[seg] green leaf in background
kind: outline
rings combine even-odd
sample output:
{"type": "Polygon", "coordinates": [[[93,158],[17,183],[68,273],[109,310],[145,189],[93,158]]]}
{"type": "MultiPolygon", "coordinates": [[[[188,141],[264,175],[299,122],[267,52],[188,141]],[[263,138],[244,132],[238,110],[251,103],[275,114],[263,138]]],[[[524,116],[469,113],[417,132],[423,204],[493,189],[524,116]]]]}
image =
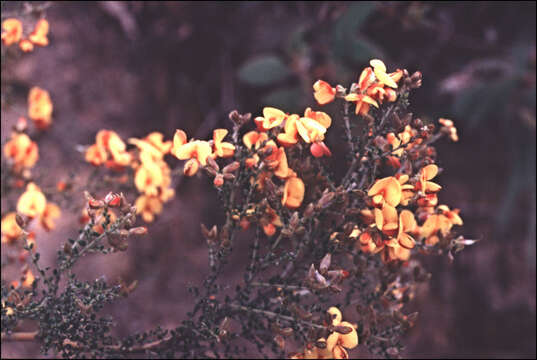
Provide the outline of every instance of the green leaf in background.
{"type": "Polygon", "coordinates": [[[357,33],[360,27],[374,10],[376,6],[375,2],[366,1],[368,2],[357,2],[351,3],[345,13],[338,20],[334,27],[333,34],[333,51],[336,58],[353,62],[363,62],[379,55],[380,49],[364,39],[357,37],[357,33]]]}
{"type": "Polygon", "coordinates": [[[281,109],[285,112],[298,112],[301,106],[302,98],[302,93],[300,87],[296,86],[297,87],[291,87],[281,88],[273,91],[269,93],[262,98],[263,105],[275,107],[281,109]]]}
{"type": "Polygon", "coordinates": [[[238,75],[240,80],[249,85],[254,86],[265,86],[277,83],[285,79],[291,72],[278,56],[271,54],[261,55],[247,61],[239,68],[238,75]]]}

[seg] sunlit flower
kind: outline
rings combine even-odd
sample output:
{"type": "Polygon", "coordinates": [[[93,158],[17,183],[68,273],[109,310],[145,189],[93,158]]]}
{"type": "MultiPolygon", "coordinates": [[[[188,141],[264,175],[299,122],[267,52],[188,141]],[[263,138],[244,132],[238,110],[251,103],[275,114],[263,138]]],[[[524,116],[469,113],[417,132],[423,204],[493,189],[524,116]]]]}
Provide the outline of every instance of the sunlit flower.
{"type": "Polygon", "coordinates": [[[335,307],[331,307],[327,312],[330,314],[332,321],[331,325],[336,326],[348,327],[352,330],[346,334],[343,334],[335,331],[330,334],[326,340],[326,346],[325,351],[331,352],[331,357],[335,359],[348,359],[348,354],[346,349],[353,349],[358,345],[359,341],[355,326],[348,322],[342,321],[342,313],[335,307]]]}
{"type": "Polygon", "coordinates": [[[355,112],[358,115],[365,115],[369,112],[370,104],[378,108],[379,106],[375,100],[369,96],[364,94],[357,94],[353,93],[346,96],[344,100],[351,102],[355,102],[356,105],[355,112]]]}
{"type": "Polygon", "coordinates": [[[409,202],[414,196],[414,185],[411,184],[407,184],[409,177],[407,174],[397,174],[396,177],[399,182],[401,185],[401,190],[402,192],[400,204],[404,206],[407,206],[409,202]]]}
{"type": "Polygon", "coordinates": [[[437,206],[440,213],[429,215],[420,229],[421,236],[425,238],[425,243],[428,245],[435,245],[439,240],[438,235],[445,236],[449,233],[454,225],[462,225],[463,221],[458,214],[458,210],[451,210],[445,205],[437,206]]]}
{"type": "Polygon", "coordinates": [[[146,163],[139,167],[136,171],[134,182],[139,192],[149,195],[156,196],[158,193],[158,188],[162,185],[163,179],[163,175],[161,167],[154,163],[146,163]]]}
{"type": "Polygon", "coordinates": [[[55,227],[54,221],[61,216],[61,211],[59,207],[55,204],[48,202],[50,203],[47,203],[44,211],[40,218],[41,225],[43,226],[45,230],[49,231],[54,229],[55,227]]]}
{"type": "Polygon", "coordinates": [[[161,200],[157,197],[153,196],[142,195],[137,198],[135,204],[136,210],[138,214],[142,214],[142,217],[145,222],[152,222],[154,219],[154,215],[157,215],[161,213],[163,208],[161,200]]]}
{"type": "Polygon", "coordinates": [[[30,139],[25,133],[14,133],[9,141],[4,146],[4,155],[13,162],[14,170],[19,171],[25,168],[32,168],[36,163],[39,157],[38,145],[30,139]]]}
{"type": "Polygon", "coordinates": [[[85,160],[95,166],[99,166],[105,163],[108,157],[105,149],[101,147],[96,144],[92,144],[94,145],[89,146],[86,151],[85,154],[85,160]]]}
{"type": "Polygon", "coordinates": [[[298,141],[298,137],[297,122],[300,115],[294,114],[288,116],[285,122],[284,128],[284,132],[280,132],[277,136],[277,139],[280,144],[285,147],[289,147],[296,144],[298,141]]]}
{"type": "Polygon", "coordinates": [[[213,132],[213,140],[214,154],[219,157],[226,158],[230,157],[234,155],[235,147],[232,143],[227,142],[223,142],[223,140],[229,131],[225,129],[215,129],[213,132]]]}
{"type": "Polygon", "coordinates": [[[31,218],[41,216],[44,212],[46,208],[46,200],[45,196],[41,191],[39,187],[33,183],[29,183],[26,188],[26,190],[20,197],[17,204],[17,211],[22,214],[26,215],[31,218]]]}
{"type": "Polygon", "coordinates": [[[3,42],[6,46],[9,46],[18,42],[19,42],[22,36],[22,23],[18,19],[12,18],[8,18],[2,22],[2,31],[1,38],[3,42]]]}
{"type": "Polygon", "coordinates": [[[416,190],[421,190],[426,193],[434,193],[438,192],[442,187],[434,182],[428,181],[433,179],[437,175],[438,171],[438,167],[434,164],[430,164],[421,169],[419,181],[416,184],[416,190]]]}
{"type": "Polygon", "coordinates": [[[387,236],[393,236],[397,233],[399,225],[399,219],[397,211],[394,207],[384,202],[382,209],[376,208],[374,210],[376,227],[381,231],[387,236]]]}
{"type": "Polygon", "coordinates": [[[101,149],[105,149],[109,153],[111,158],[105,162],[105,165],[110,168],[119,170],[126,166],[130,164],[132,157],[130,153],[126,152],[126,145],[119,136],[116,132],[109,130],[100,130],[96,136],[96,145],[101,149]]]}
{"type": "Polygon", "coordinates": [[[34,45],[31,41],[27,39],[24,39],[19,42],[19,48],[24,52],[29,52],[33,51],[34,47],[34,45]]]}
{"type": "Polygon", "coordinates": [[[185,163],[184,171],[185,175],[190,176],[194,175],[197,171],[199,165],[206,166],[207,162],[206,161],[208,156],[212,155],[212,150],[208,141],[192,140],[190,142],[186,142],[187,138],[185,132],[178,129],[174,135],[173,146],[170,152],[180,160],[186,160],[190,159],[195,160],[199,163],[194,166],[192,160],[188,166],[185,163]]]}
{"type": "Polygon", "coordinates": [[[296,177],[291,177],[286,180],[283,193],[282,204],[283,205],[291,209],[295,209],[299,207],[302,203],[304,196],[305,191],[305,187],[304,183],[300,178],[296,177]]]}
{"type": "Polygon", "coordinates": [[[16,212],[10,212],[3,217],[1,221],[1,243],[12,243],[18,239],[22,234],[22,229],[18,225],[16,221],[16,212]]]}
{"type": "Polygon", "coordinates": [[[458,137],[457,130],[452,120],[441,118],[438,121],[446,130],[449,134],[450,138],[453,142],[457,142],[459,138],[458,137]]]}
{"type": "Polygon", "coordinates": [[[374,59],[370,61],[370,65],[374,68],[373,69],[375,76],[380,83],[390,87],[393,88],[397,88],[397,84],[394,80],[392,76],[390,76],[386,73],[386,69],[387,70],[385,65],[382,61],[377,59],[374,59]]]}
{"type": "Polygon", "coordinates": [[[38,129],[43,130],[47,129],[50,125],[52,121],[51,117],[53,110],[53,105],[49,95],[48,91],[42,89],[38,87],[32,87],[29,93],[28,98],[28,114],[29,118],[33,120],[35,125],[38,129]]]}
{"type": "Polygon", "coordinates": [[[245,146],[249,149],[253,149],[258,150],[264,142],[268,140],[268,135],[264,132],[251,131],[246,133],[243,137],[243,142],[245,146]]]}
{"type": "Polygon", "coordinates": [[[323,105],[327,104],[331,102],[335,99],[336,89],[334,88],[328,83],[322,80],[317,80],[313,86],[314,92],[314,96],[319,105],[323,105]]]}
{"type": "Polygon", "coordinates": [[[49,30],[49,25],[48,21],[44,19],[40,19],[37,23],[33,31],[29,36],[29,40],[34,44],[38,46],[47,46],[49,42],[47,37],[49,30]]]}
{"type": "Polygon", "coordinates": [[[387,177],[376,181],[368,192],[368,196],[372,196],[373,205],[381,207],[384,201],[393,207],[396,207],[400,203],[402,194],[401,184],[399,182],[396,178],[392,176],[393,177],[387,177]]]}
{"type": "Polygon", "coordinates": [[[263,117],[256,117],[254,120],[257,126],[259,131],[267,131],[271,129],[281,125],[287,116],[284,112],[278,109],[271,107],[265,107],[263,110],[263,117]]]}
{"type": "Polygon", "coordinates": [[[22,287],[29,288],[31,288],[35,280],[35,277],[30,269],[28,269],[24,272],[23,277],[22,287]]]}

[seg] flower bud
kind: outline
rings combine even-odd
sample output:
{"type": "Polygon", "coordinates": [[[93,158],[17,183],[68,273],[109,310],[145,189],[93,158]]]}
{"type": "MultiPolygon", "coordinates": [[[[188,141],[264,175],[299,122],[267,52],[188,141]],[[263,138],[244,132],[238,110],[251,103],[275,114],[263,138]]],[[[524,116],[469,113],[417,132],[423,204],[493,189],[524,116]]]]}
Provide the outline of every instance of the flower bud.
{"type": "Polygon", "coordinates": [[[224,183],[224,178],[222,174],[218,173],[215,177],[213,183],[215,187],[221,187],[224,183]]]}
{"type": "Polygon", "coordinates": [[[147,234],[148,231],[146,227],[136,227],[128,230],[130,236],[131,235],[143,235],[147,234]]]}
{"type": "Polygon", "coordinates": [[[225,174],[232,173],[239,169],[240,165],[241,164],[237,161],[235,161],[225,166],[222,171],[224,175],[225,174]]]}
{"type": "Polygon", "coordinates": [[[109,192],[106,196],[105,195],[104,202],[110,207],[118,207],[121,205],[122,201],[122,199],[120,195],[116,193],[109,192]]]}

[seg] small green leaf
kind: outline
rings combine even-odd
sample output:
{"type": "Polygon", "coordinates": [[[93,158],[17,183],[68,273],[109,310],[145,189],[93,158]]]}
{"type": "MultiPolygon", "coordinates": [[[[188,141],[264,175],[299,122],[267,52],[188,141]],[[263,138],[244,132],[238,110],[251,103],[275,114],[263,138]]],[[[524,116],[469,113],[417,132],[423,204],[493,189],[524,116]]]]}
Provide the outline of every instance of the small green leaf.
{"type": "Polygon", "coordinates": [[[238,72],[239,79],[248,85],[257,86],[264,86],[274,84],[283,80],[291,73],[287,66],[282,61],[278,56],[270,54],[259,56],[249,60],[241,66],[238,72]]]}

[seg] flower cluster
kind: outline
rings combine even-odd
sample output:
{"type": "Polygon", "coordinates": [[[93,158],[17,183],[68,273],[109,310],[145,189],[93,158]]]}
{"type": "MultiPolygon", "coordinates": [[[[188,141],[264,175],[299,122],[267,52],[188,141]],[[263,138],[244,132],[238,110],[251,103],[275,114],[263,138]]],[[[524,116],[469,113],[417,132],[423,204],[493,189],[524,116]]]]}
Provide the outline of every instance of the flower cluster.
{"type": "Polygon", "coordinates": [[[49,22],[45,19],[40,19],[36,24],[32,32],[25,37],[24,35],[22,22],[15,18],[7,18],[2,23],[2,32],[1,36],[3,44],[7,46],[10,46],[18,43],[20,49],[24,52],[32,52],[35,46],[45,47],[49,44],[48,36],[49,28],[49,22]]]}
{"type": "Polygon", "coordinates": [[[358,335],[356,331],[356,326],[346,321],[342,321],[342,312],[336,307],[332,307],[327,310],[327,320],[330,333],[327,338],[320,338],[314,343],[307,345],[302,353],[292,355],[290,359],[349,359],[347,349],[354,349],[359,343],[358,335]]]}
{"type": "Polygon", "coordinates": [[[172,142],[163,140],[163,134],[154,131],[142,139],[130,138],[128,143],[136,146],[137,151],[133,150],[127,151],[127,146],[115,131],[107,130],[100,130],[96,136],[96,143],[88,147],[85,153],[85,160],[95,166],[104,165],[108,168],[118,172],[123,172],[128,166],[134,170],[134,183],[140,194],[135,203],[137,210],[146,222],[153,222],[155,214],[159,214],[162,210],[162,204],[174,197],[174,190],[170,188],[171,182],[171,170],[163,157],[171,152],[172,142]]]}

